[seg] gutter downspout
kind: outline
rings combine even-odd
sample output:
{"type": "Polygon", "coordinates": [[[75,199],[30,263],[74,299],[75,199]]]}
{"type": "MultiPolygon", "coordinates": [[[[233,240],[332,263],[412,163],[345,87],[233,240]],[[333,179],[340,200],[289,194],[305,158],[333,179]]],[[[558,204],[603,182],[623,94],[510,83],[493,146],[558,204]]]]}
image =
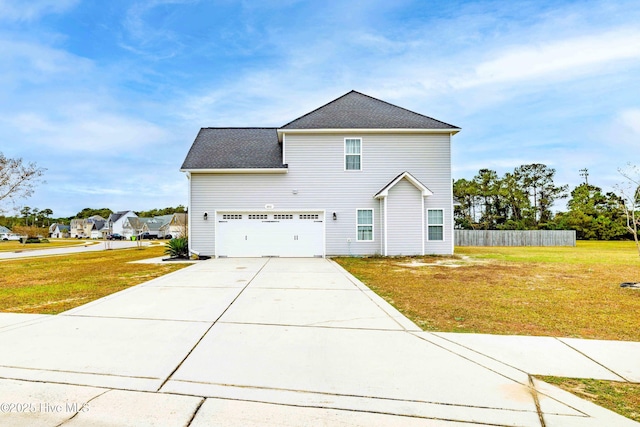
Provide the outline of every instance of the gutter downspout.
{"type": "Polygon", "coordinates": [[[192,252],[192,243],[191,232],[190,228],[192,227],[192,211],[191,188],[191,173],[187,170],[186,175],[189,182],[188,193],[188,200],[187,207],[188,211],[187,218],[187,224],[186,228],[188,240],[188,250],[190,255],[192,252]]]}

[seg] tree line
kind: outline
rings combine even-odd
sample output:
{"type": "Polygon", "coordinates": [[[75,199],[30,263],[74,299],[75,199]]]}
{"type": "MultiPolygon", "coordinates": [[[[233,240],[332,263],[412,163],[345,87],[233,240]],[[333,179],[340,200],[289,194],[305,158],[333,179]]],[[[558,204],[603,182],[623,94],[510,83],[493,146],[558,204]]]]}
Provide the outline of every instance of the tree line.
{"type": "Polygon", "coordinates": [[[584,170],[585,181],[569,192],[569,185],[557,185],[554,181],[556,170],[543,164],[535,163],[520,166],[502,176],[492,169],[481,169],[471,180],[463,179],[453,180],[453,193],[457,201],[454,211],[455,227],[459,229],[504,230],[576,230],[577,239],[594,239],[603,240],[626,239],[633,237],[633,232],[637,233],[637,228],[630,227],[634,220],[626,214],[635,212],[640,206],[640,193],[636,190],[636,197],[632,197],[631,210],[623,194],[605,192],[599,187],[588,183],[588,173],[584,170]],[[567,198],[567,211],[553,212],[553,205],[567,198]]]}

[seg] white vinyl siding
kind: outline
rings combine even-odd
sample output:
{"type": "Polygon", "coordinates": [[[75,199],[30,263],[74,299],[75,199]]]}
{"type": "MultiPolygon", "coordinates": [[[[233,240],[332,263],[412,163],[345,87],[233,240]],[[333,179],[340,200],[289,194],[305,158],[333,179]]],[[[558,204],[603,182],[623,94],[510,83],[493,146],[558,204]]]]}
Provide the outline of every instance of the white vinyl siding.
{"type": "Polygon", "coordinates": [[[423,223],[424,217],[422,211],[423,207],[422,192],[406,179],[402,179],[393,187],[389,190],[387,198],[387,248],[386,255],[392,256],[399,255],[421,255],[423,250],[423,236],[424,228],[423,223]]]}
{"type": "Polygon", "coordinates": [[[357,241],[373,241],[374,239],[373,226],[374,222],[373,218],[374,214],[372,209],[357,209],[357,241]]]}
{"type": "Polygon", "coordinates": [[[444,211],[441,209],[429,209],[427,217],[428,225],[428,240],[433,241],[444,241],[444,211]]]}
{"type": "Polygon", "coordinates": [[[362,143],[362,139],[358,138],[345,138],[345,170],[355,170],[359,171],[362,167],[361,163],[362,143]]]}
{"type": "Polygon", "coordinates": [[[287,174],[212,174],[192,172],[190,193],[190,232],[191,248],[205,255],[215,255],[215,222],[202,220],[204,212],[223,212],[264,211],[267,204],[273,204],[276,211],[326,211],[326,255],[370,255],[382,253],[384,222],[392,221],[391,215],[385,218],[380,214],[384,204],[372,197],[403,171],[409,172],[432,191],[433,195],[424,198],[424,221],[426,226],[427,209],[445,208],[444,241],[425,242],[425,254],[452,254],[451,199],[450,134],[386,134],[368,133],[364,137],[359,129],[357,133],[337,132],[333,134],[286,134],[286,160],[289,166],[287,174]],[[344,173],[345,139],[362,138],[366,143],[366,167],[358,173],[344,173]],[[357,209],[372,209],[374,213],[373,241],[357,241],[357,209]],[[336,221],[331,217],[336,211],[336,221]]]}

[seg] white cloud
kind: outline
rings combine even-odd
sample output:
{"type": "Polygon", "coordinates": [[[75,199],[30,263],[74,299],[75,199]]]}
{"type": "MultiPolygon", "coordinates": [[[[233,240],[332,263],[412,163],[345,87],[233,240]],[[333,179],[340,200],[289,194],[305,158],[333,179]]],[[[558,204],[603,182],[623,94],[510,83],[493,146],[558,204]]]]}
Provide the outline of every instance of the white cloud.
{"type": "Polygon", "coordinates": [[[618,120],[622,127],[628,131],[640,142],[640,109],[630,109],[624,111],[620,113],[618,120]]]}
{"type": "Polygon", "coordinates": [[[0,55],[3,59],[0,63],[0,79],[7,80],[25,80],[38,83],[49,80],[54,77],[67,79],[71,76],[77,77],[90,73],[93,69],[93,63],[89,60],[58,49],[41,44],[18,40],[9,40],[0,38],[0,55]]]}
{"type": "Polygon", "coordinates": [[[144,120],[92,109],[82,111],[87,107],[73,108],[67,108],[64,113],[54,116],[48,116],[43,113],[21,113],[14,115],[5,115],[0,121],[6,128],[13,128],[13,135],[20,135],[21,139],[27,142],[58,150],[69,150],[70,156],[79,153],[98,153],[105,157],[114,157],[129,153],[133,153],[149,145],[166,143],[169,138],[168,132],[159,126],[144,120]]]}
{"type": "Polygon", "coordinates": [[[80,0],[0,0],[0,20],[9,21],[32,21],[50,13],[61,13],[66,11],[78,4],[80,0]]]}
{"type": "Polygon", "coordinates": [[[483,85],[513,83],[536,80],[567,80],[579,75],[602,72],[602,67],[628,60],[640,61],[640,31],[633,29],[629,30],[616,30],[593,35],[577,37],[534,44],[528,44],[509,47],[506,51],[498,53],[495,58],[478,63],[471,72],[452,81],[454,87],[463,89],[483,85]]]}
{"type": "Polygon", "coordinates": [[[630,159],[629,155],[632,155],[631,160],[635,161],[634,157],[631,153],[637,153],[640,149],[640,108],[632,108],[619,111],[611,121],[610,125],[601,130],[598,134],[602,141],[605,141],[610,152],[616,154],[620,159],[619,163],[630,159]]]}
{"type": "Polygon", "coordinates": [[[152,23],[148,23],[148,16],[155,8],[166,5],[174,5],[189,4],[197,2],[199,0],[147,0],[134,3],[127,11],[122,24],[126,31],[126,38],[120,42],[120,46],[125,49],[137,54],[150,57],[154,59],[166,59],[175,56],[184,46],[180,40],[180,35],[174,31],[164,28],[162,20],[157,20],[152,23]]]}

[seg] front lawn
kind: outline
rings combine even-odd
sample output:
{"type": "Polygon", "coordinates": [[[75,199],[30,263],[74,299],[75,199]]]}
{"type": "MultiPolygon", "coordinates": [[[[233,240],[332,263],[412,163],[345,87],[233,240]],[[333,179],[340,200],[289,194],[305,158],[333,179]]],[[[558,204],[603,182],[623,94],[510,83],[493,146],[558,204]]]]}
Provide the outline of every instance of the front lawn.
{"type": "Polygon", "coordinates": [[[165,248],[162,244],[143,248],[124,249],[38,258],[32,258],[10,261],[0,261],[0,312],[55,314],[62,312],[129,287],[152,279],[187,266],[180,264],[131,264],[132,261],[163,256],[165,248]]]}
{"type": "Polygon", "coordinates": [[[640,341],[638,314],[640,310],[640,290],[619,287],[622,282],[640,282],[640,258],[632,242],[578,242],[577,247],[459,247],[453,257],[361,258],[336,258],[335,260],[426,331],[437,331],[570,337],[600,339],[640,341]]]}

